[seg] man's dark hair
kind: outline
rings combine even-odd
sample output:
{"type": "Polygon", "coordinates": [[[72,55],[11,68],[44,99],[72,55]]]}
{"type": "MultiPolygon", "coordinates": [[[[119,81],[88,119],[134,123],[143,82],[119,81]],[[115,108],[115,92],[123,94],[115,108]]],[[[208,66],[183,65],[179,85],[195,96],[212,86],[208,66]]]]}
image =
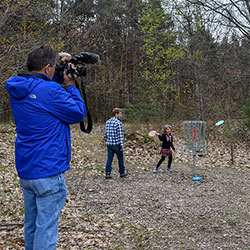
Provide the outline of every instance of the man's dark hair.
{"type": "Polygon", "coordinates": [[[49,47],[43,46],[38,46],[40,47],[35,47],[29,54],[27,60],[27,67],[28,71],[39,71],[43,69],[47,64],[51,64],[53,66],[56,62],[56,52],[54,51],[49,47]]]}

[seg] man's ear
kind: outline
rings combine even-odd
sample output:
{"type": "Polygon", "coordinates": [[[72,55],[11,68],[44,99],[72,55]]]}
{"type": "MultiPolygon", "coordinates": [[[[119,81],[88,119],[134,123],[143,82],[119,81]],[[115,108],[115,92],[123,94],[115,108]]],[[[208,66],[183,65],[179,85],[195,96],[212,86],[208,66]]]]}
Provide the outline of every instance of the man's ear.
{"type": "Polygon", "coordinates": [[[50,66],[48,63],[43,69],[42,71],[46,74],[44,75],[48,75],[49,74],[50,66]]]}
{"type": "Polygon", "coordinates": [[[46,64],[40,72],[47,76],[49,72],[49,64],[47,64],[47,66],[46,64]]]}

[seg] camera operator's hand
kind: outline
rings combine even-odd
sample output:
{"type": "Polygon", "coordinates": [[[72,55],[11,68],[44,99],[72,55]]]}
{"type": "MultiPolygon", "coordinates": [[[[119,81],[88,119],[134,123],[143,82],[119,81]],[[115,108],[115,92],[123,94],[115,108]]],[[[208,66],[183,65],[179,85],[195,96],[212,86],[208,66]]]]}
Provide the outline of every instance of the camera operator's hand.
{"type": "Polygon", "coordinates": [[[65,72],[64,70],[64,81],[65,85],[70,86],[71,85],[75,85],[75,79],[70,78],[65,72]]]}
{"type": "Polygon", "coordinates": [[[58,55],[60,58],[60,63],[63,64],[67,62],[71,59],[72,56],[68,53],[64,52],[60,52],[58,55]]]}
{"type": "MultiPolygon", "coordinates": [[[[76,75],[68,74],[66,73],[66,69],[63,74],[64,78],[64,82],[67,86],[71,85],[75,85],[75,80],[77,77],[76,75]]],[[[70,63],[68,63],[68,67],[69,66],[73,69],[77,68],[76,67],[74,64],[70,63]]]]}
{"type": "MultiPolygon", "coordinates": [[[[71,85],[75,85],[75,81],[76,77],[74,74],[74,76],[70,75],[67,75],[65,71],[64,72],[63,74],[64,82],[67,86],[71,85]]],[[[72,57],[69,53],[65,52],[61,52],[57,55],[60,57],[60,64],[65,64],[70,61],[71,57],[72,57]]],[[[76,66],[71,63],[68,63],[68,66],[72,67],[74,69],[75,67],[76,66]]]]}

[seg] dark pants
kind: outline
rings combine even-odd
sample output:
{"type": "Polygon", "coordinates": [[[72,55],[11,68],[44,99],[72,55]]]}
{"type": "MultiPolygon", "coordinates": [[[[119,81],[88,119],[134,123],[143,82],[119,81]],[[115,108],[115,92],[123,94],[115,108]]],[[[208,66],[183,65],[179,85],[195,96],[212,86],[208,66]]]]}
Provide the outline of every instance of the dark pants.
{"type": "MultiPolygon", "coordinates": [[[[159,168],[162,163],[165,159],[167,157],[164,156],[162,156],[158,163],[156,167],[159,168]]],[[[168,162],[168,168],[171,168],[172,159],[172,155],[171,153],[168,157],[169,157],[168,162]]]]}
{"type": "Polygon", "coordinates": [[[108,155],[108,157],[106,165],[106,174],[111,174],[112,168],[112,163],[114,155],[115,153],[117,156],[117,157],[119,165],[119,173],[122,174],[125,172],[124,161],[123,155],[123,151],[121,151],[121,147],[118,145],[107,145],[108,155]]]}

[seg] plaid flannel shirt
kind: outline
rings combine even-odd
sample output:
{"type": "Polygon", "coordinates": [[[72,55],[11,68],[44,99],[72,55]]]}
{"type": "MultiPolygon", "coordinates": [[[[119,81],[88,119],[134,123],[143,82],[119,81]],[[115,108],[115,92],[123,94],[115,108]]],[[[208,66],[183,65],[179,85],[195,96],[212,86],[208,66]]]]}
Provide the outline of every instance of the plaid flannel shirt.
{"type": "Polygon", "coordinates": [[[124,137],[123,132],[122,123],[118,118],[114,117],[113,117],[107,121],[105,127],[105,140],[107,145],[120,145],[122,149],[123,147],[124,149],[124,137]]]}

